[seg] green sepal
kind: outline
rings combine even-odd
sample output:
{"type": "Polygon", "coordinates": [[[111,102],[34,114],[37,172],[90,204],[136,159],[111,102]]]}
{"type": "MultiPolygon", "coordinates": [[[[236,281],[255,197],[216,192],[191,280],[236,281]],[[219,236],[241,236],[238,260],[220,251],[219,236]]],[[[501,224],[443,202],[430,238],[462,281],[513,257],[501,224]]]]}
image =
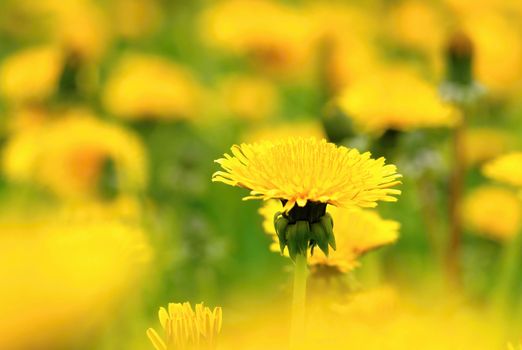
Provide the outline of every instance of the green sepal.
{"type": "MultiPolygon", "coordinates": [[[[313,223],[311,226],[311,235],[313,240],[319,247],[327,257],[329,254],[329,238],[321,223],[317,222],[318,223],[313,223]]],[[[313,256],[313,252],[312,250],[312,254],[313,256]]]]}
{"type": "Polygon", "coordinates": [[[284,249],[287,244],[287,230],[289,222],[285,217],[282,215],[275,219],[275,227],[276,233],[278,237],[281,254],[284,254],[284,249]]]}
{"type": "Polygon", "coordinates": [[[295,224],[289,224],[287,228],[286,233],[287,243],[289,255],[291,259],[295,262],[296,257],[299,252],[298,244],[297,239],[297,225],[295,224]]]}
{"type": "Polygon", "coordinates": [[[327,235],[329,245],[335,250],[336,250],[336,246],[335,237],[333,231],[333,220],[330,214],[326,213],[322,218],[321,216],[320,222],[327,235]]]}
{"type": "Polygon", "coordinates": [[[298,250],[299,254],[307,255],[306,254],[310,239],[310,226],[308,222],[309,221],[297,221],[295,225],[296,225],[296,239],[298,246],[298,250]]]}

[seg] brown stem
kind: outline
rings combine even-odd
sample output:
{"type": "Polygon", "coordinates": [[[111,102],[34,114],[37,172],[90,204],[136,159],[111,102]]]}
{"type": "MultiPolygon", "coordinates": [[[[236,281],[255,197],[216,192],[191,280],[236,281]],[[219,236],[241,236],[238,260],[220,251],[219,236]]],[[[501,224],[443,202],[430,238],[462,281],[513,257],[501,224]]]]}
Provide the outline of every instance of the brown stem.
{"type": "Polygon", "coordinates": [[[462,275],[460,260],[461,260],[461,255],[462,220],[460,211],[464,184],[465,166],[465,151],[463,141],[465,127],[462,123],[454,130],[453,141],[453,159],[452,170],[450,179],[449,208],[449,224],[450,226],[446,260],[446,264],[449,283],[454,287],[460,287],[462,275]]]}

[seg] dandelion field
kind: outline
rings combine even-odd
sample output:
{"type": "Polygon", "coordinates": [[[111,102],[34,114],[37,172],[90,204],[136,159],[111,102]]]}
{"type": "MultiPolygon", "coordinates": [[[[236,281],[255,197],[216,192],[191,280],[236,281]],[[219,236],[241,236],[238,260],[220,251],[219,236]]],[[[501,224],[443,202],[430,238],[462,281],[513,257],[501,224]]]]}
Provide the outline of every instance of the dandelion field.
{"type": "Polygon", "coordinates": [[[0,0],[0,349],[254,350],[259,349],[385,349],[514,350],[522,348],[522,3],[517,0],[350,0],[0,0]]]}

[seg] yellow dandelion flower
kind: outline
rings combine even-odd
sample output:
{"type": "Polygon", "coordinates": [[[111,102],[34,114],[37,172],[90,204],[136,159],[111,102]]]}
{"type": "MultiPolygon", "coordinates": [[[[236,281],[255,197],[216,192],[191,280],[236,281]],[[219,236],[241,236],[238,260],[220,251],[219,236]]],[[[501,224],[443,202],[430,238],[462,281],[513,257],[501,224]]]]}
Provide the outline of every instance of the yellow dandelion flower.
{"type": "Polygon", "coordinates": [[[484,127],[485,128],[473,128],[465,131],[464,138],[464,147],[466,154],[466,160],[469,165],[474,165],[482,163],[508,151],[513,146],[514,141],[511,135],[504,130],[484,127]]]}
{"type": "Polygon", "coordinates": [[[522,82],[520,78],[522,74],[522,44],[520,40],[521,31],[517,29],[517,22],[513,22],[497,13],[486,11],[480,13],[470,12],[470,15],[464,19],[464,29],[471,39],[474,46],[474,70],[477,80],[489,88],[492,92],[497,94],[508,93],[520,87],[522,82]],[[504,50],[509,46],[509,54],[504,50]]]}
{"type": "Polygon", "coordinates": [[[17,132],[10,138],[4,150],[3,161],[3,169],[8,178],[16,182],[31,182],[44,187],[59,196],[66,198],[85,198],[98,195],[97,186],[104,166],[107,161],[113,162],[116,174],[118,189],[131,192],[144,188],[147,177],[145,151],[139,139],[129,131],[118,126],[107,123],[97,119],[87,111],[69,111],[62,117],[45,124],[41,127],[17,132]]]}
{"type": "Polygon", "coordinates": [[[471,230],[489,237],[496,240],[503,241],[513,238],[518,232],[521,226],[522,220],[522,207],[519,199],[515,194],[508,190],[492,186],[482,186],[470,193],[465,200],[463,207],[463,216],[465,221],[471,230]]]}
{"type": "Polygon", "coordinates": [[[189,71],[182,67],[161,57],[146,55],[128,54],[122,58],[115,70],[110,77],[105,88],[103,97],[104,103],[110,112],[120,117],[133,120],[151,118],[170,120],[171,119],[192,117],[196,114],[200,89],[199,85],[189,71]]]}
{"type": "Polygon", "coordinates": [[[169,303],[168,309],[161,307],[159,311],[159,319],[162,327],[165,333],[166,340],[163,340],[154,329],[150,328],[147,331],[147,335],[154,346],[156,350],[193,350],[203,349],[210,350],[216,348],[217,338],[221,330],[222,324],[222,311],[221,307],[216,307],[212,310],[201,303],[196,305],[194,311],[189,302],[182,303],[169,303]]]}
{"type": "Polygon", "coordinates": [[[412,72],[406,69],[394,69],[388,68],[367,76],[356,81],[344,90],[338,100],[339,105],[361,130],[368,132],[381,132],[387,129],[393,129],[406,131],[418,128],[433,127],[443,127],[455,125],[459,119],[454,109],[440,100],[436,87],[423,80],[412,72]]]}
{"type": "Polygon", "coordinates": [[[43,0],[34,3],[33,8],[36,13],[47,20],[51,38],[66,51],[84,59],[91,60],[96,60],[100,58],[107,48],[110,37],[107,18],[98,6],[94,2],[86,0],[67,1],[57,0],[43,0]]]}
{"type": "Polygon", "coordinates": [[[131,1],[125,0],[113,0],[110,5],[110,14],[114,24],[114,28],[117,33],[118,34],[124,37],[134,39],[143,37],[154,32],[162,24],[162,12],[159,2],[155,0],[135,0],[131,1]]]}
{"type": "Polygon", "coordinates": [[[47,46],[26,49],[7,57],[1,65],[0,70],[0,92],[10,101],[15,103],[39,101],[48,98],[56,91],[59,77],[63,66],[63,59],[61,51],[55,47],[47,46]]]}
{"type": "Polygon", "coordinates": [[[296,205],[303,207],[309,202],[324,203],[341,206],[375,207],[377,201],[396,201],[395,195],[401,194],[399,190],[390,188],[400,183],[397,179],[400,177],[394,165],[385,165],[385,158],[371,159],[369,151],[362,154],[355,149],[350,149],[313,138],[290,138],[282,141],[235,145],[231,148],[232,156],[225,154],[225,158],[215,160],[225,170],[215,172],[211,180],[249,189],[251,194],[244,199],[279,199],[287,201],[284,210],[288,211],[296,205]]]}
{"type": "Polygon", "coordinates": [[[334,93],[336,93],[354,81],[371,73],[379,60],[375,46],[370,43],[376,39],[378,26],[375,20],[375,16],[361,7],[329,3],[312,3],[306,11],[314,26],[314,39],[318,48],[323,47],[327,52],[323,52],[325,61],[325,71],[327,82],[334,93]]]}
{"type": "Polygon", "coordinates": [[[394,7],[389,15],[389,32],[394,39],[403,45],[417,49],[429,54],[438,53],[443,46],[445,37],[444,27],[444,23],[440,14],[432,3],[415,0],[409,0],[400,3],[399,5],[394,7]],[[427,30],[419,30],[419,28],[427,28],[427,30]]]}
{"type": "Polygon", "coordinates": [[[255,76],[239,75],[234,75],[225,78],[220,84],[219,88],[220,94],[220,99],[224,105],[226,112],[235,116],[246,119],[257,120],[269,117],[274,114],[279,103],[279,99],[278,92],[274,84],[270,80],[255,76]]]}
{"type": "Polygon", "coordinates": [[[3,286],[0,290],[0,307],[2,314],[0,321],[0,349],[71,348],[78,339],[102,329],[110,317],[114,316],[118,309],[139,285],[151,257],[151,249],[144,233],[139,228],[111,220],[102,221],[67,219],[59,219],[53,214],[53,218],[30,218],[2,219],[0,227],[0,277],[3,286]]]}
{"type": "Polygon", "coordinates": [[[522,350],[522,344],[519,344],[516,346],[511,343],[508,343],[507,345],[507,349],[510,350],[522,350]]]}
{"type": "Polygon", "coordinates": [[[494,180],[515,186],[522,187],[522,152],[512,152],[498,157],[485,164],[483,167],[483,173],[488,177],[494,180]]]}
{"type": "MultiPolygon", "coordinates": [[[[321,251],[314,251],[313,255],[309,257],[308,263],[313,266],[328,266],[337,268],[342,272],[347,272],[358,266],[358,258],[363,254],[374,249],[393,243],[397,240],[400,224],[395,221],[382,219],[377,213],[368,210],[340,208],[331,208],[329,211],[335,224],[336,242],[336,250],[332,252],[327,256],[321,251]]],[[[275,214],[282,209],[281,203],[275,200],[270,200],[265,202],[259,211],[263,218],[263,227],[266,233],[272,238],[273,242],[269,248],[276,253],[280,251],[279,239],[274,226],[273,219],[275,214]]],[[[288,252],[285,250],[284,254],[288,256],[288,252]]]]}
{"type": "Polygon", "coordinates": [[[321,139],[325,138],[324,130],[320,122],[316,120],[305,120],[301,121],[298,121],[286,123],[272,124],[265,126],[258,126],[250,130],[243,136],[243,140],[250,143],[264,141],[271,141],[273,142],[282,140],[291,137],[297,137],[308,138],[312,137],[317,139],[321,139]]]}
{"type": "Polygon", "coordinates": [[[221,48],[240,55],[248,55],[264,66],[279,71],[298,70],[302,72],[303,64],[307,62],[310,55],[311,44],[310,35],[311,29],[304,15],[295,9],[276,2],[263,0],[228,0],[230,1],[218,2],[206,10],[201,17],[200,26],[203,38],[211,45],[221,48]]]}

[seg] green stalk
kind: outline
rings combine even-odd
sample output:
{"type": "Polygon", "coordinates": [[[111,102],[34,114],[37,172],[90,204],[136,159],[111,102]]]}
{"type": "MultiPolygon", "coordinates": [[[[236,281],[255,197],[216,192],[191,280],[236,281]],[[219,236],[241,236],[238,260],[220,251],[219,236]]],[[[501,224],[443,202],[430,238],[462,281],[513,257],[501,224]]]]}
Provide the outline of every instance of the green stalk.
{"type": "Polygon", "coordinates": [[[510,294],[515,284],[517,277],[517,269],[520,263],[522,246],[522,233],[518,233],[514,239],[510,242],[506,242],[503,251],[498,282],[493,292],[493,303],[492,305],[495,310],[503,313],[507,311],[509,304],[510,294]]]}
{"type": "Polygon", "coordinates": [[[303,342],[303,337],[305,329],[306,297],[306,287],[308,271],[307,264],[307,252],[303,254],[297,254],[295,262],[292,308],[292,313],[290,347],[292,349],[298,349],[303,342]]]}

